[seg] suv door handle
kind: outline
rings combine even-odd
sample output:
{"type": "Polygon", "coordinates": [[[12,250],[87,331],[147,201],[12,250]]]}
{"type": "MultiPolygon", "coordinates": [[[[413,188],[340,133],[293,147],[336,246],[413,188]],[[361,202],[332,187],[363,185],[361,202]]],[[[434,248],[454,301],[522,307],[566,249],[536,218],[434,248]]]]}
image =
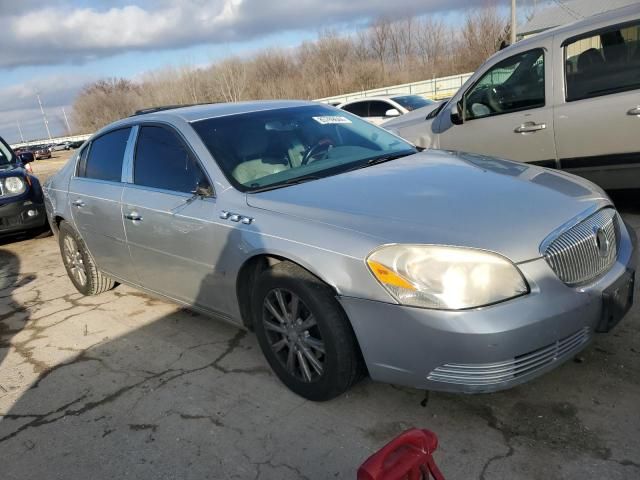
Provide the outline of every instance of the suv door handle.
{"type": "Polygon", "coordinates": [[[529,133],[536,132],[547,128],[545,123],[526,122],[514,129],[514,133],[529,133]]]}
{"type": "Polygon", "coordinates": [[[72,204],[73,206],[78,207],[84,207],[86,205],[85,202],[79,199],[72,202],[72,204]]]}
{"type": "Polygon", "coordinates": [[[135,211],[124,215],[124,218],[130,220],[134,222],[138,222],[143,220],[142,216],[141,216],[136,212],[135,211]]]}
{"type": "Polygon", "coordinates": [[[640,106],[639,106],[631,108],[627,111],[627,115],[634,116],[640,116],[640,106]]]}

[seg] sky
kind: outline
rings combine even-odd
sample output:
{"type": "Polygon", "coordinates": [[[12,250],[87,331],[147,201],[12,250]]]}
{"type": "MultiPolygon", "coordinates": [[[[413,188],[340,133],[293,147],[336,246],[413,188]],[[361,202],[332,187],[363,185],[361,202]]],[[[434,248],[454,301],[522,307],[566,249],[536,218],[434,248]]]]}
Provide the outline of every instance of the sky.
{"type": "Polygon", "coordinates": [[[99,78],[110,77],[135,78],[145,72],[169,66],[205,65],[231,55],[249,55],[261,49],[276,46],[282,48],[294,47],[305,40],[316,38],[322,28],[334,28],[347,32],[353,31],[377,16],[401,16],[409,14],[439,14],[452,23],[461,18],[465,8],[485,5],[488,0],[112,0],[0,0],[0,21],[2,36],[0,43],[0,136],[11,143],[20,141],[20,129],[25,140],[46,138],[47,134],[37,99],[39,93],[47,116],[52,136],[64,135],[66,131],[63,109],[71,122],[72,101],[83,86],[99,78]]]}

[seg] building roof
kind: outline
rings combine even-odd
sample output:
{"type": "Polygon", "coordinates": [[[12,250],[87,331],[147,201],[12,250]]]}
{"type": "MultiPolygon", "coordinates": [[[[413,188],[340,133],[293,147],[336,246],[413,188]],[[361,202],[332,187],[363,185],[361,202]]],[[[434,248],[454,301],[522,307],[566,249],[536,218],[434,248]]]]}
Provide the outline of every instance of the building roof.
{"type": "Polygon", "coordinates": [[[517,32],[519,36],[526,36],[552,28],[570,23],[610,10],[619,8],[638,3],[637,0],[558,0],[546,8],[542,8],[535,12],[532,18],[523,25],[519,27],[517,32]]]}

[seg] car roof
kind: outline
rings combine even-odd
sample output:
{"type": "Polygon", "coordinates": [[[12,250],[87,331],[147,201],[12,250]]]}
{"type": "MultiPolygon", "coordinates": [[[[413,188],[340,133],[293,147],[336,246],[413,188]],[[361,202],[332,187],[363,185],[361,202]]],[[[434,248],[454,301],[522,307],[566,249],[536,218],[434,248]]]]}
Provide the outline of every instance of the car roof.
{"type": "Polygon", "coordinates": [[[252,101],[228,103],[207,104],[181,107],[149,112],[131,118],[138,120],[169,116],[178,117],[188,122],[231,115],[293,107],[318,105],[318,103],[308,101],[290,100],[265,100],[263,101],[252,101]]]}
{"type": "Polygon", "coordinates": [[[395,94],[393,95],[383,95],[363,97],[361,98],[350,100],[346,102],[341,103],[341,105],[345,105],[349,104],[363,101],[388,100],[392,100],[397,97],[404,96],[408,96],[411,94],[395,94]]]}
{"type": "Polygon", "coordinates": [[[618,8],[593,15],[575,22],[560,26],[535,34],[525,39],[516,42],[513,47],[520,47],[525,46],[531,43],[536,43],[542,39],[559,34],[562,34],[594,25],[605,23],[610,23],[615,24],[618,20],[640,11],[640,4],[634,4],[618,8]]]}

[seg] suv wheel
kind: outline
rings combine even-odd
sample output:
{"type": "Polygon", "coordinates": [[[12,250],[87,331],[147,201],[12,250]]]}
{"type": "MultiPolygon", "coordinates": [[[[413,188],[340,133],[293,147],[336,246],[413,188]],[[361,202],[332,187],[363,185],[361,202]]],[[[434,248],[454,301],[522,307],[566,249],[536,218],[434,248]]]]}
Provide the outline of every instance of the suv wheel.
{"type": "Polygon", "coordinates": [[[97,268],[84,243],[80,237],[70,225],[63,221],[59,227],[59,244],[64,265],[70,279],[78,291],[84,295],[89,296],[100,294],[111,289],[115,286],[115,282],[101,273],[97,268]]]}
{"type": "Polygon", "coordinates": [[[315,401],[325,401],[344,393],[357,381],[360,371],[359,351],[356,340],[346,316],[335,298],[335,293],[325,284],[305,270],[290,262],[282,262],[263,272],[259,277],[253,292],[254,327],[262,350],[269,364],[281,381],[294,392],[303,397],[315,401]]]}

